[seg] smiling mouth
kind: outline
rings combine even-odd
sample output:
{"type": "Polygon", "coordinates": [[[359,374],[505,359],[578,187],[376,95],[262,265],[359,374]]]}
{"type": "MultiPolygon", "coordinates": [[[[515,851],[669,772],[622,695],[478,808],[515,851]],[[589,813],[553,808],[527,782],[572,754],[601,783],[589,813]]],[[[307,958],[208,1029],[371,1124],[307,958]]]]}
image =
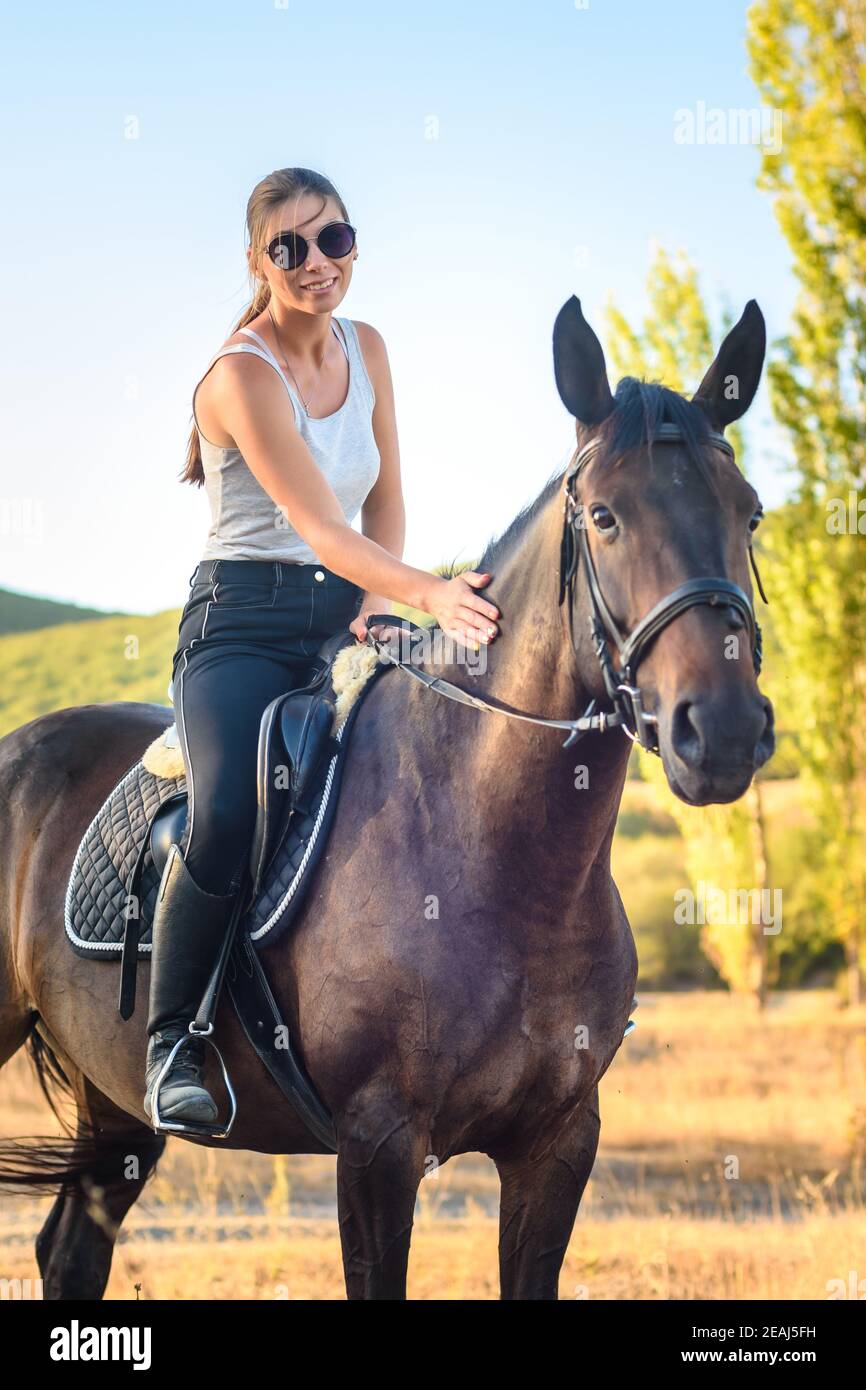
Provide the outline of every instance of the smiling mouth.
{"type": "Polygon", "coordinates": [[[317,292],[324,292],[332,287],[336,283],[337,277],[335,276],[316,282],[310,282],[301,288],[317,292]]]}

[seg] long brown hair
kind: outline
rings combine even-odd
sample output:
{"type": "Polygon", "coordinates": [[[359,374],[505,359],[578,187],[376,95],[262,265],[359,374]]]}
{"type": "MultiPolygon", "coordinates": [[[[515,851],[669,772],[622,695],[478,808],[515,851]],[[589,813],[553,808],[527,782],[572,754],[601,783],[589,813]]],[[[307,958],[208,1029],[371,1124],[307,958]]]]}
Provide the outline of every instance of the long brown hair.
{"type": "MultiPolygon", "coordinates": [[[[349,222],[349,215],[343,200],[330,180],[313,170],[295,167],[275,171],[264,178],[255,186],[248,201],[246,212],[247,246],[257,251],[262,245],[270,215],[275,208],[306,193],[319,194],[324,200],[331,196],[337,203],[342,217],[349,222]]],[[[202,486],[205,480],[201,457],[199,434],[193,420],[182,481],[202,486]]],[[[256,279],[252,299],[227,336],[231,336],[259,315],[266,308],[271,296],[270,287],[264,279],[256,279]]]]}

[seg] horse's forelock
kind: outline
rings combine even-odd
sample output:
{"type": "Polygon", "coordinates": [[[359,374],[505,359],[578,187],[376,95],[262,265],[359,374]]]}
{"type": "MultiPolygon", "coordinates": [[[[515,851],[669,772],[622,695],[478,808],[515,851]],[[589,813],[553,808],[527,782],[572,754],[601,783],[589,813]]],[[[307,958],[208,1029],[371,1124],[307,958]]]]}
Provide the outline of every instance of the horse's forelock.
{"type": "Polygon", "coordinates": [[[709,422],[701,408],[678,393],[660,384],[625,376],[619,383],[615,393],[615,408],[600,426],[596,434],[603,441],[602,460],[610,464],[618,463],[627,452],[640,448],[652,449],[653,438],[661,424],[674,424],[680,429],[688,455],[711,490],[715,492],[715,479],[703,453],[709,434],[709,422]]]}

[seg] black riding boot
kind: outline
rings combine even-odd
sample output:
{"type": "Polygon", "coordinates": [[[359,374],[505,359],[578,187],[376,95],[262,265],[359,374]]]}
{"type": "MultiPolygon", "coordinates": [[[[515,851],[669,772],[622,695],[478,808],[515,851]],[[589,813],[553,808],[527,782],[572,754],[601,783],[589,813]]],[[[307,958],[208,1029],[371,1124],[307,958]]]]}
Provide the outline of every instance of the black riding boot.
{"type": "Polygon", "coordinates": [[[176,1041],[187,1036],[159,1089],[159,1119],[175,1123],[214,1124],[219,1109],[202,1082],[206,1045],[188,1032],[189,1023],[195,1018],[225,937],[237,894],[215,895],[202,891],[191,877],[178,846],[172,844],[161,881],[153,922],[148,1029],[150,1037],[147,1054],[145,1112],[152,1119],[153,1094],[156,1082],[176,1041]]]}

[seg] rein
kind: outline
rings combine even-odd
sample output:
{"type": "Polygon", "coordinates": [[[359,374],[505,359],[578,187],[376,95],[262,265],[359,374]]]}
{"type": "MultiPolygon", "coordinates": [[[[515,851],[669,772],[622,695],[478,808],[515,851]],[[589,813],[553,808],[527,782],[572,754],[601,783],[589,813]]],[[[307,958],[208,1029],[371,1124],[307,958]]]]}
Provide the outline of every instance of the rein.
{"type": "MultiPolygon", "coordinates": [[[[387,644],[376,639],[368,630],[366,642],[375,648],[380,655],[432,690],[458,703],[527,722],[570,731],[562,747],[568,747],[589,732],[602,732],[622,724],[622,717],[619,713],[594,712],[595,701],[591,702],[583,716],[573,720],[541,717],[514,710],[504,705],[497,705],[467,691],[440,677],[436,677],[395,656],[390,652],[387,644]]],[[[370,614],[364,619],[367,627],[381,623],[402,628],[422,637],[431,630],[396,614],[370,614]]]]}
{"type": "MultiPolygon", "coordinates": [[[[572,720],[547,718],[520,712],[484,699],[393,655],[386,644],[368,632],[371,625],[388,624],[422,636],[430,630],[395,614],[370,614],[364,619],[368,629],[366,640],[382,656],[437,693],[456,702],[523,721],[570,731],[562,746],[568,748],[592,731],[602,733],[617,727],[647,751],[659,754],[656,717],[645,711],[637,676],[638,667],[652,641],[681,614],[696,605],[727,608],[740,615],[748,629],[756,675],[761,666],[761,633],[750,598],[741,588],[725,577],[699,577],[684,581],[654,605],[628,634],[620,629],[604,598],[588,542],[583,505],[576,497],[576,483],[586,465],[601,447],[601,440],[595,437],[574,452],[564,478],[564,521],[560,558],[559,606],[568,597],[568,629],[573,650],[577,653],[574,632],[574,601],[579,560],[585,565],[590,601],[589,622],[592,642],[612,710],[597,710],[597,700],[593,697],[580,717],[572,720]],[[615,666],[610,643],[616,648],[620,666],[615,666]]],[[[684,442],[683,432],[675,424],[661,424],[650,442],[684,442]]],[[[721,433],[709,432],[707,442],[735,457],[731,444],[721,433]]],[[[749,557],[762,599],[767,601],[750,544],[749,557]]]]}

